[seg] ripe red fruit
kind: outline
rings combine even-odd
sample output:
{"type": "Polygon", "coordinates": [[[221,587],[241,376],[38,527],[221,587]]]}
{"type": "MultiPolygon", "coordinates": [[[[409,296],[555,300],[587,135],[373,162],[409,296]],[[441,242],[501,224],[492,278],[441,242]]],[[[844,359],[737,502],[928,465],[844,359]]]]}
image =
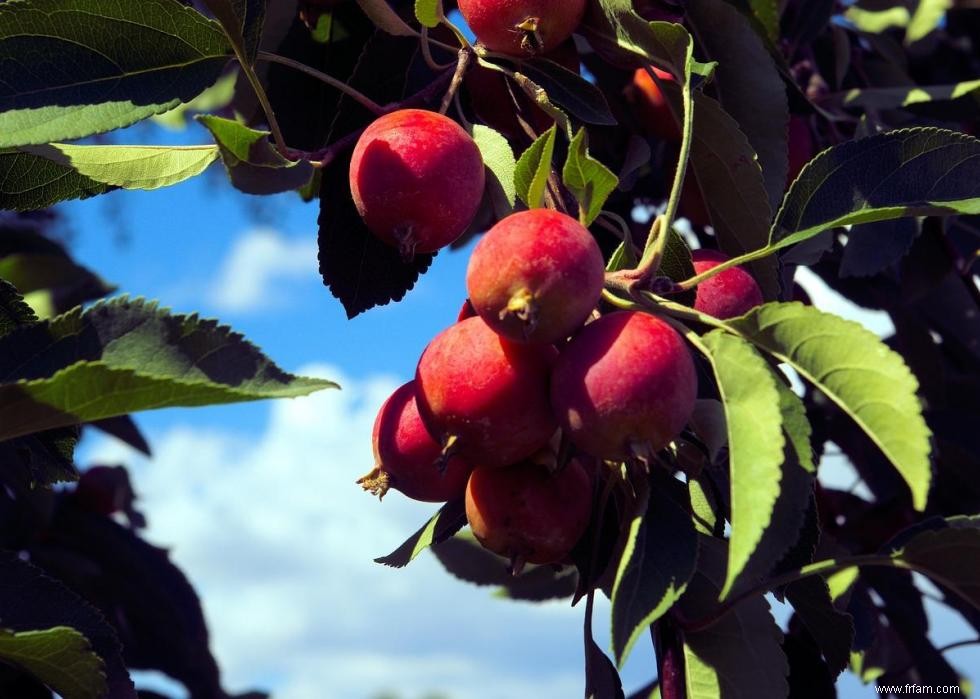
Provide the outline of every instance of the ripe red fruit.
{"type": "Polygon", "coordinates": [[[787,187],[797,178],[804,167],[814,155],[815,146],[807,118],[799,116],[792,116],[789,122],[788,131],[788,158],[787,187]]]}
{"type": "Polygon", "coordinates": [[[415,394],[415,381],[410,381],[395,391],[382,406],[374,424],[372,440],[377,467],[357,482],[366,490],[383,498],[389,488],[393,488],[413,499],[428,502],[445,502],[462,496],[472,468],[459,457],[449,458],[444,465],[440,464],[442,448],[426,430],[419,415],[415,394]]]}
{"type": "Polygon", "coordinates": [[[570,37],[581,22],[585,10],[586,0],[459,0],[458,7],[467,23],[479,41],[490,50],[517,56],[542,54],[553,49],[570,37]]]}
{"type": "MultiPolygon", "coordinates": [[[[760,288],[754,278],[746,271],[738,266],[723,271],[712,277],[698,284],[695,305],[696,310],[720,319],[725,319],[743,315],[751,309],[764,303],[764,298],[760,288]]],[[[692,259],[696,273],[700,274],[731,258],[720,252],[706,249],[700,249],[692,252],[692,259]]]]}
{"type": "MultiPolygon", "coordinates": [[[[644,69],[640,68],[635,71],[632,83],[627,89],[627,98],[633,103],[642,130],[662,140],[671,141],[680,141],[681,131],[664,95],[656,83],[644,69]]],[[[663,81],[673,82],[674,78],[670,73],[653,68],[653,72],[663,81]]]]}
{"type": "Polygon", "coordinates": [[[457,323],[435,337],[422,355],[416,373],[416,394],[422,419],[432,436],[475,466],[502,466],[514,463],[533,454],[545,445],[556,431],[557,424],[548,401],[549,377],[557,352],[552,346],[516,344],[500,337],[480,318],[476,317],[457,323]]]}
{"type": "Polygon", "coordinates": [[[645,313],[624,311],[609,314],[586,326],[563,350],[553,373],[551,393],[552,405],[566,433],[579,448],[602,459],[619,460],[634,456],[648,458],[678,436],[691,417],[697,392],[697,379],[693,360],[680,335],[665,322],[645,313]]]}
{"type": "Polygon", "coordinates": [[[605,267],[601,251],[589,231],[569,215],[546,209],[535,209],[511,215],[496,224],[478,243],[470,259],[466,281],[470,300],[475,310],[493,330],[511,340],[535,343],[552,343],[567,337],[583,324],[598,303],[603,289],[605,267]]]}
{"type": "Polygon", "coordinates": [[[572,460],[559,472],[551,473],[547,466],[528,461],[497,469],[477,469],[470,478],[466,492],[465,503],[467,518],[475,536],[485,548],[512,560],[516,570],[524,563],[547,564],[563,561],[587,529],[592,509],[592,483],[587,471],[577,460],[572,460]]]}
{"type": "Polygon", "coordinates": [[[350,166],[350,187],[356,207],[369,229],[383,241],[397,248],[408,258],[417,253],[433,252],[455,241],[468,227],[478,210],[484,190],[485,172],[480,151],[470,136],[455,122],[435,112],[407,108],[379,117],[362,134],[355,147],[350,166]]]}

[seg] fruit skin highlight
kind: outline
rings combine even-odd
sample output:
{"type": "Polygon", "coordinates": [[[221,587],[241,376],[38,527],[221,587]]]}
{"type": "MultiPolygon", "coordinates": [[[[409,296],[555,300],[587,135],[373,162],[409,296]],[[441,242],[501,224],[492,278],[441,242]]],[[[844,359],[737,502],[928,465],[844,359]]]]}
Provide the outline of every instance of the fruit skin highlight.
{"type": "Polygon", "coordinates": [[[547,444],[557,429],[557,422],[551,410],[548,397],[551,370],[558,352],[550,345],[517,344],[499,336],[479,317],[473,317],[453,325],[435,337],[423,353],[416,370],[416,395],[421,418],[431,434],[451,452],[460,455],[475,467],[505,466],[529,457],[547,444]]]}
{"type": "Polygon", "coordinates": [[[551,473],[547,467],[532,460],[497,469],[477,469],[471,476],[466,490],[465,505],[467,518],[474,535],[484,547],[511,560],[515,571],[524,563],[542,564],[559,563],[565,559],[587,529],[592,512],[592,481],[588,472],[579,461],[573,460],[557,473],[551,473]]]}
{"type": "MultiPolygon", "coordinates": [[[[727,319],[743,315],[753,308],[764,303],[764,297],[758,283],[747,271],[739,267],[732,267],[698,284],[695,305],[696,310],[719,319],[727,319]]],[[[696,273],[700,274],[717,266],[731,258],[720,252],[707,249],[699,249],[692,252],[692,260],[696,273]]]]}
{"type": "Polygon", "coordinates": [[[697,376],[692,358],[681,336],[665,322],[644,312],[621,311],[609,314],[586,326],[563,350],[553,373],[551,395],[552,405],[568,437],[581,449],[602,459],[621,460],[633,457],[648,460],[680,434],[692,415],[697,392],[697,376]]]}
{"type": "Polygon", "coordinates": [[[350,166],[350,186],[356,208],[370,230],[383,241],[401,251],[403,256],[410,259],[415,253],[430,253],[452,243],[466,230],[478,211],[485,185],[485,169],[479,149],[471,137],[455,122],[435,112],[405,108],[379,117],[362,134],[355,147],[350,166]]]}
{"type": "Polygon", "coordinates": [[[592,235],[579,222],[563,213],[545,209],[534,209],[511,215],[496,224],[478,243],[470,259],[466,280],[470,300],[475,310],[494,331],[514,341],[536,343],[553,343],[568,337],[583,324],[598,303],[603,289],[605,268],[601,251],[592,235]]]}
{"type": "Polygon", "coordinates": [[[383,498],[389,488],[394,488],[410,498],[425,502],[444,502],[461,497],[464,493],[472,467],[459,457],[453,457],[441,463],[442,447],[427,431],[419,415],[415,394],[415,381],[410,381],[397,389],[384,403],[375,420],[372,437],[376,466],[373,471],[358,481],[364,489],[383,498]]]}
{"type": "Polygon", "coordinates": [[[465,20],[479,41],[490,50],[517,56],[538,55],[552,50],[571,36],[582,20],[587,0],[459,0],[458,7],[465,20]]]}

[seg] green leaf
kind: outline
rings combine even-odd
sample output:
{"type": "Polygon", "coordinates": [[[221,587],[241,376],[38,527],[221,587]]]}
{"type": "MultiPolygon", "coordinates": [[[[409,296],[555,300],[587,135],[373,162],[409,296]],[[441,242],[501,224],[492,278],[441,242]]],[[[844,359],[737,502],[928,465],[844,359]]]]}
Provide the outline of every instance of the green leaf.
{"type": "Polygon", "coordinates": [[[818,576],[810,576],[790,584],[786,589],[786,598],[819,645],[832,677],[836,678],[848,665],[855,631],[853,620],[850,615],[840,611],[835,607],[826,581],[818,576]]]}
{"type": "Polygon", "coordinates": [[[532,144],[519,158],[516,167],[514,178],[517,196],[530,208],[542,208],[545,190],[552,166],[552,162],[557,132],[557,127],[553,126],[535,140],[532,144]]]}
{"type": "Polygon", "coordinates": [[[778,0],[748,0],[747,4],[752,14],[759,22],[764,29],[767,37],[772,42],[777,42],[779,38],[780,26],[780,10],[778,0]]]}
{"type": "Polygon", "coordinates": [[[598,216],[610,194],[614,191],[618,183],[618,179],[615,174],[600,162],[591,156],[588,151],[588,137],[585,129],[581,127],[569,146],[567,159],[563,169],[563,181],[578,202],[580,210],[579,220],[586,226],[591,225],[598,216]]]}
{"type": "MultiPolygon", "coordinates": [[[[694,94],[694,125],[690,165],[705,195],[703,199],[709,211],[721,250],[734,257],[763,247],[768,239],[771,213],[762,172],[755,152],[735,120],[724,111],[717,101],[696,90],[694,94]]],[[[778,262],[773,255],[745,266],[758,282],[766,298],[772,300],[778,297],[780,287],[778,262]]],[[[681,104],[679,88],[670,85],[668,89],[679,108],[681,104]]]]}
{"type": "Polygon", "coordinates": [[[239,73],[236,69],[225,74],[213,85],[186,104],[182,103],[173,109],[150,118],[152,122],[172,131],[183,131],[188,127],[189,117],[201,113],[218,111],[227,108],[232,102],[239,77],[239,73]]]}
{"type": "Polygon", "coordinates": [[[546,91],[551,101],[585,123],[610,126],[615,126],[617,122],[610,109],[601,91],[578,73],[571,71],[555,62],[545,58],[534,58],[522,63],[520,68],[521,72],[546,91]]]}
{"type": "Polygon", "coordinates": [[[701,339],[712,365],[725,411],[728,438],[731,481],[731,533],[728,568],[721,596],[727,598],[771,524],[773,511],[780,494],[785,440],[783,430],[778,381],[769,365],[748,342],[721,330],[714,330],[701,339]]]}
{"type": "Polygon", "coordinates": [[[300,189],[310,181],[314,172],[313,166],[306,160],[293,161],[285,159],[270,142],[268,132],[252,129],[239,122],[210,115],[203,115],[196,117],[212,134],[218,144],[223,162],[233,185],[241,191],[251,194],[273,194],[300,189]]]}
{"type": "Polygon", "coordinates": [[[632,519],[612,590],[612,650],[618,666],[622,668],[633,646],[649,626],[665,614],[683,594],[696,568],[698,547],[697,535],[689,515],[669,494],[667,488],[670,483],[652,482],[646,509],[632,519]]]}
{"type": "Polygon", "coordinates": [[[735,119],[758,158],[771,208],[775,208],[782,199],[788,171],[786,126],[789,121],[789,110],[785,85],[774,61],[762,39],[743,15],[724,0],[700,0],[687,6],[687,18],[707,57],[718,62],[714,85],[722,106],[735,119]]]}
{"type": "Polygon", "coordinates": [[[919,0],[915,11],[907,27],[905,42],[907,46],[924,38],[941,25],[947,10],[953,6],[952,0],[919,0]]]}
{"type": "MultiPolygon", "coordinates": [[[[684,633],[685,686],[687,699],[724,699],[742,697],[757,699],[784,699],[789,693],[786,677],[789,670],[788,663],[781,648],[782,634],[772,617],[765,597],[757,596],[743,601],[721,619],[704,630],[684,633]]],[[[708,537],[700,537],[699,567],[679,605],[684,616],[692,619],[699,618],[716,603],[724,576],[725,546],[723,541],[708,537]]]]}
{"type": "Polygon", "coordinates": [[[396,36],[416,37],[418,33],[407,24],[391,7],[386,0],[357,0],[358,5],[364,13],[378,28],[387,33],[396,36]]]}
{"type": "Polygon", "coordinates": [[[46,318],[68,310],[73,306],[105,296],[114,291],[115,287],[109,285],[88,269],[77,264],[70,257],[53,254],[27,253],[18,253],[0,257],[0,278],[7,280],[23,292],[25,299],[39,317],[46,318]],[[38,313],[38,301],[43,301],[43,305],[59,310],[52,314],[38,313]]]}
{"type": "Polygon", "coordinates": [[[257,53],[266,7],[266,0],[203,0],[205,6],[219,21],[236,50],[249,65],[253,64],[257,53]]]}
{"type": "Polygon", "coordinates": [[[513,151],[506,139],[498,132],[486,126],[477,124],[472,127],[472,135],[481,153],[484,163],[492,176],[488,180],[512,209],[515,203],[517,195],[515,181],[515,174],[517,165],[513,151]]]}
{"type": "Polygon", "coordinates": [[[225,326],[194,316],[173,315],[151,303],[123,298],[97,304],[84,313],[80,308],[48,321],[20,328],[0,339],[0,440],[138,411],[175,406],[198,406],[304,395],[337,385],[321,379],[295,377],[281,370],[252,345],[225,326]]]}
{"type": "Polygon", "coordinates": [[[22,0],[0,3],[0,148],[71,140],[123,127],[191,100],[217,80],[232,54],[232,47],[219,25],[175,0],[144,0],[140,2],[119,2],[115,0],[22,0]]]}
{"type": "Polygon", "coordinates": [[[917,394],[918,383],[900,356],[883,344],[877,336],[858,324],[798,303],[769,303],[727,322],[735,331],[780,361],[788,364],[853,418],[898,470],[910,487],[915,508],[921,511],[925,507],[931,480],[929,430],[923,418],[917,394]]]}
{"type": "Polygon", "coordinates": [[[67,199],[85,198],[117,188],[136,190],[151,190],[175,184],[200,174],[218,157],[218,149],[212,145],[181,147],[147,146],[83,146],[54,143],[40,146],[28,146],[0,151],[0,208],[18,210],[36,210],[67,199]]]}
{"type": "Polygon", "coordinates": [[[424,525],[392,553],[384,557],[376,558],[374,562],[395,568],[402,568],[406,566],[412,561],[423,551],[434,544],[446,541],[455,535],[466,523],[466,518],[464,502],[461,498],[447,503],[424,525]]]}
{"type": "Polygon", "coordinates": [[[0,628],[0,659],[25,671],[38,679],[64,699],[100,699],[106,695],[107,687],[103,661],[93,651],[85,636],[72,628],[61,626],[39,631],[16,632],[0,628]]]}
{"type": "Polygon", "coordinates": [[[414,8],[416,17],[421,24],[426,27],[431,28],[438,26],[443,16],[442,4],[441,0],[415,0],[415,4],[414,8]]]}
{"type": "Polygon", "coordinates": [[[910,14],[907,8],[898,6],[880,10],[868,10],[857,5],[853,5],[845,10],[844,17],[855,25],[857,29],[863,32],[877,34],[892,28],[898,28],[907,27],[910,20],[910,14]]]}
{"type": "Polygon", "coordinates": [[[779,395],[779,405],[782,418],[783,429],[787,439],[787,445],[792,451],[794,457],[802,468],[809,473],[816,474],[816,466],[811,441],[812,429],[806,414],[806,409],[801,399],[784,380],[778,380],[776,384],[779,395]]]}
{"type": "MultiPolygon", "coordinates": [[[[617,63],[626,63],[634,68],[654,63],[677,76],[686,76],[688,68],[688,47],[692,40],[690,34],[680,25],[667,22],[647,22],[635,12],[632,0],[598,0],[598,11],[590,13],[588,19],[581,28],[597,52],[613,59],[617,63]]],[[[689,68],[696,74],[706,76],[711,74],[714,66],[692,61],[689,68]]]]}
{"type": "Polygon", "coordinates": [[[955,517],[947,519],[945,528],[923,531],[912,538],[899,549],[890,555],[899,567],[908,568],[924,574],[960,596],[974,607],[980,610],[980,517],[955,517]]]}
{"type": "Polygon", "coordinates": [[[853,88],[847,91],[828,95],[820,104],[825,108],[855,108],[885,110],[903,108],[930,102],[951,102],[959,100],[980,100],[980,79],[947,85],[864,88],[853,88]]]}
{"type": "Polygon", "coordinates": [[[771,229],[770,244],[774,251],[811,238],[826,230],[840,226],[912,216],[980,213],[980,140],[960,133],[934,128],[913,128],[895,131],[841,144],[820,154],[807,165],[790,189],[771,229]]]}

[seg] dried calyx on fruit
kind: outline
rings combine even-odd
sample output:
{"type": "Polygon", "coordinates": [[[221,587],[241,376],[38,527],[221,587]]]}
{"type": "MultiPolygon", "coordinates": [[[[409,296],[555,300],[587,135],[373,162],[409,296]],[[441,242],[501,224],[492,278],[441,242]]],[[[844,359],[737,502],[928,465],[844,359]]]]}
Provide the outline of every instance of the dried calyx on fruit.
{"type": "Polygon", "coordinates": [[[376,418],[372,435],[376,466],[370,473],[357,481],[364,489],[382,498],[391,487],[413,499],[428,502],[445,502],[462,496],[472,467],[458,456],[443,460],[441,446],[427,431],[419,415],[415,393],[415,381],[410,381],[396,390],[383,405],[376,418]]]}
{"type": "Polygon", "coordinates": [[[467,288],[473,308],[495,332],[515,341],[537,343],[554,343],[569,336],[583,324],[598,303],[604,284],[604,263],[601,251],[589,231],[574,219],[564,214],[546,209],[534,209],[512,215],[502,220],[485,235],[473,251],[467,273],[467,288]]]}
{"type": "Polygon", "coordinates": [[[460,12],[479,41],[490,50],[517,56],[537,55],[552,50],[571,36],[582,20],[587,0],[459,0],[458,5],[460,12]]]}
{"type": "Polygon", "coordinates": [[[420,414],[427,428],[452,454],[458,454],[475,466],[503,466],[527,457],[546,445],[557,430],[557,424],[549,404],[548,396],[550,372],[557,354],[552,346],[519,344],[498,336],[481,318],[474,317],[455,324],[434,338],[421,357],[416,372],[416,392],[420,414]]]}
{"type": "Polygon", "coordinates": [[[697,377],[693,361],[682,337],[667,323],[643,312],[622,311],[609,314],[588,325],[563,349],[552,377],[551,397],[553,407],[567,436],[583,451],[603,459],[620,460],[635,458],[648,462],[680,434],[692,414],[697,392],[697,377]]]}
{"type": "Polygon", "coordinates": [[[579,460],[572,460],[560,470],[554,471],[546,464],[533,458],[500,469],[475,469],[466,489],[465,507],[467,518],[474,535],[484,547],[511,560],[512,572],[518,573],[525,563],[548,564],[563,562],[587,529],[591,517],[593,485],[589,472],[579,460]]]}
{"type": "Polygon", "coordinates": [[[412,109],[405,109],[386,114],[375,121],[363,132],[355,147],[350,166],[350,188],[356,207],[368,228],[383,241],[399,249],[406,260],[418,253],[430,253],[454,242],[467,228],[477,213],[484,192],[485,170],[479,149],[471,137],[454,121],[436,112],[412,109]]]}

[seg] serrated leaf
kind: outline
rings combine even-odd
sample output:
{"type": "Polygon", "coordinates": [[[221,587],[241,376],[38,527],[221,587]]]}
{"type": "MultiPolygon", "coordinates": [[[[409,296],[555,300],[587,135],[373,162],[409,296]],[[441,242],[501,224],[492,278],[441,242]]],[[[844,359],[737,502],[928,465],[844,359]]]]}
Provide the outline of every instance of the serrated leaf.
{"type": "Polygon", "coordinates": [[[935,128],[914,128],[895,131],[845,143],[825,151],[810,162],[790,188],[771,230],[770,244],[775,251],[806,240],[828,229],[850,224],[866,223],[911,216],[965,214],[980,214],[980,141],[964,134],[935,128]]]}
{"type": "Polygon", "coordinates": [[[250,64],[254,63],[258,48],[266,7],[266,0],[203,0],[204,4],[219,21],[230,41],[246,62],[250,64]]]}
{"type": "Polygon", "coordinates": [[[0,4],[0,148],[71,140],[123,127],[191,100],[217,80],[232,54],[232,47],[219,25],[175,0],[144,0],[138,3],[109,0],[20,0],[0,4]]]}
{"type": "Polygon", "coordinates": [[[671,608],[683,594],[696,568],[698,544],[697,536],[689,514],[667,493],[666,484],[654,482],[651,486],[646,510],[630,522],[624,550],[620,559],[612,591],[612,650],[618,666],[622,668],[633,646],[642,634],[671,608]]]}
{"type": "Polygon", "coordinates": [[[0,209],[21,211],[42,209],[64,200],[86,198],[119,188],[135,190],[151,190],[175,184],[200,174],[217,158],[218,151],[215,146],[166,147],[144,146],[83,146],[53,143],[39,146],[28,146],[0,151],[0,209]]]}
{"type": "Polygon", "coordinates": [[[235,97],[235,92],[239,77],[237,69],[226,73],[212,86],[208,88],[188,103],[182,103],[173,109],[150,118],[153,123],[172,131],[184,131],[189,124],[188,117],[201,113],[219,111],[229,107],[235,97]]]}
{"type": "Polygon", "coordinates": [[[946,520],[947,527],[924,531],[914,536],[899,549],[892,552],[891,557],[899,567],[908,568],[924,574],[960,596],[976,608],[980,610],[980,516],[954,517],[946,520]]]}
{"type": "MultiPolygon", "coordinates": [[[[633,67],[640,67],[654,63],[677,76],[685,76],[688,69],[688,48],[692,39],[682,25],[665,22],[647,22],[635,12],[632,0],[599,0],[581,27],[596,51],[633,67]]],[[[693,73],[704,76],[711,75],[713,65],[692,61],[689,68],[693,73]]]]}
{"type": "Polygon", "coordinates": [[[786,125],[789,121],[789,109],[784,82],[769,51],[745,17],[724,0],[701,0],[687,7],[687,18],[707,57],[718,62],[714,84],[721,104],[738,124],[758,158],[770,206],[773,210],[782,199],[788,170],[786,125]]]}
{"type": "Polygon", "coordinates": [[[441,0],[415,0],[414,10],[416,17],[421,24],[426,27],[431,28],[438,26],[443,16],[442,4],[441,0]]]}
{"type": "Polygon", "coordinates": [[[521,72],[546,91],[551,102],[586,123],[609,126],[615,126],[617,121],[611,112],[602,92],[578,73],[571,71],[555,62],[545,58],[534,58],[522,63],[520,67],[521,72]]]}
{"type": "MultiPolygon", "coordinates": [[[[732,257],[763,247],[767,242],[771,214],[762,173],[755,152],[735,120],[724,111],[718,102],[696,90],[693,96],[695,114],[690,165],[704,194],[703,199],[711,217],[720,248],[732,257]]],[[[772,256],[745,265],[758,283],[767,299],[774,300],[779,295],[778,261],[772,256]]],[[[679,106],[681,101],[678,87],[668,86],[668,92],[679,106]]]]}
{"type": "Polygon", "coordinates": [[[980,93],[980,80],[971,80],[949,85],[917,86],[867,88],[853,88],[844,92],[827,95],[820,103],[825,108],[855,108],[884,110],[904,108],[919,104],[934,102],[940,103],[976,99],[980,93]]]}
{"type": "Polygon", "coordinates": [[[195,406],[304,395],[336,385],[326,380],[297,377],[282,371],[244,338],[218,323],[193,316],[173,315],[151,303],[123,298],[97,304],[85,312],[79,308],[51,320],[18,329],[0,339],[0,440],[137,411],[176,406],[195,406]]]}
{"type": "Polygon", "coordinates": [[[92,650],[85,636],[74,629],[62,626],[38,631],[15,632],[0,628],[0,658],[34,676],[65,699],[101,699],[107,691],[103,662],[92,650]]]}
{"type": "Polygon", "coordinates": [[[376,558],[374,562],[395,568],[404,568],[423,551],[434,544],[443,542],[454,536],[466,523],[464,501],[460,499],[446,504],[424,525],[392,553],[384,557],[376,558]]]}
{"type": "Polygon", "coordinates": [[[564,184],[571,192],[578,202],[580,211],[579,218],[583,225],[590,226],[598,216],[610,194],[614,191],[618,183],[616,175],[604,165],[589,154],[587,131],[582,127],[571,141],[562,174],[564,184]]]}
{"type": "Polygon", "coordinates": [[[747,0],[748,6],[753,16],[758,20],[760,24],[765,30],[767,38],[772,42],[778,41],[780,29],[780,10],[778,0],[747,0]]]}
{"type": "Polygon", "coordinates": [[[69,627],[84,635],[93,650],[104,663],[108,690],[105,696],[115,699],[136,699],[136,693],[123,660],[121,646],[115,630],[106,621],[101,613],[61,582],[50,577],[35,565],[21,560],[16,553],[0,552],[0,614],[4,628],[19,632],[58,627],[69,627]]]}
{"type": "Polygon", "coordinates": [[[858,324],[798,303],[769,303],[729,322],[736,332],[779,360],[788,364],[853,418],[892,463],[909,485],[916,509],[924,510],[931,480],[929,429],[924,421],[917,395],[918,383],[900,356],[883,344],[878,337],[858,324]]]}
{"type": "Polygon", "coordinates": [[[358,5],[364,13],[378,28],[387,33],[396,36],[414,37],[419,34],[407,24],[401,18],[391,7],[386,0],[357,0],[358,5]]]}
{"type": "Polygon", "coordinates": [[[853,621],[849,614],[837,610],[834,606],[827,582],[818,576],[811,576],[792,583],[786,589],[786,598],[818,644],[833,678],[837,677],[848,665],[855,631],[853,621]]]}
{"type": "Polygon", "coordinates": [[[792,451],[794,457],[805,471],[812,474],[816,473],[816,466],[811,442],[812,428],[807,417],[805,406],[799,397],[785,381],[777,380],[776,384],[779,395],[779,405],[782,418],[782,426],[787,439],[787,445],[792,451]]]}
{"type": "Polygon", "coordinates": [[[773,511],[780,494],[785,441],[777,380],[768,364],[749,343],[724,331],[717,330],[709,333],[701,339],[712,365],[725,411],[728,438],[731,481],[731,518],[732,528],[727,571],[721,597],[726,597],[735,585],[770,525],[773,511]]]}
{"type": "MultiPolygon", "coordinates": [[[[789,665],[781,648],[782,633],[771,616],[765,597],[757,596],[741,602],[732,611],[704,630],[683,633],[686,699],[733,699],[739,697],[751,697],[755,699],[783,699],[788,696],[787,674],[789,665]]],[[[686,618],[697,618],[717,602],[724,575],[726,554],[724,541],[701,536],[698,569],[679,605],[686,618]]]]}
{"type": "Polygon", "coordinates": [[[841,277],[868,277],[876,275],[897,262],[909,252],[919,232],[919,224],[915,218],[904,218],[857,225],[853,226],[848,233],[848,240],[841,257],[839,272],[841,277]]]}
{"type": "Polygon", "coordinates": [[[518,159],[514,177],[517,196],[530,208],[540,208],[543,204],[544,193],[552,166],[552,161],[557,133],[557,128],[553,126],[535,140],[532,144],[518,159]]]}
{"type": "Polygon", "coordinates": [[[491,128],[477,124],[472,127],[472,135],[481,153],[483,160],[492,177],[488,177],[488,182],[499,189],[510,208],[514,206],[516,199],[515,173],[517,165],[512,148],[503,135],[491,128]]]}
{"type": "Polygon", "coordinates": [[[211,132],[217,143],[231,182],[238,190],[251,194],[273,194],[300,189],[310,181],[314,173],[314,167],[307,160],[291,161],[282,156],[269,140],[269,132],[252,129],[239,122],[210,115],[202,115],[196,118],[211,132]]]}

